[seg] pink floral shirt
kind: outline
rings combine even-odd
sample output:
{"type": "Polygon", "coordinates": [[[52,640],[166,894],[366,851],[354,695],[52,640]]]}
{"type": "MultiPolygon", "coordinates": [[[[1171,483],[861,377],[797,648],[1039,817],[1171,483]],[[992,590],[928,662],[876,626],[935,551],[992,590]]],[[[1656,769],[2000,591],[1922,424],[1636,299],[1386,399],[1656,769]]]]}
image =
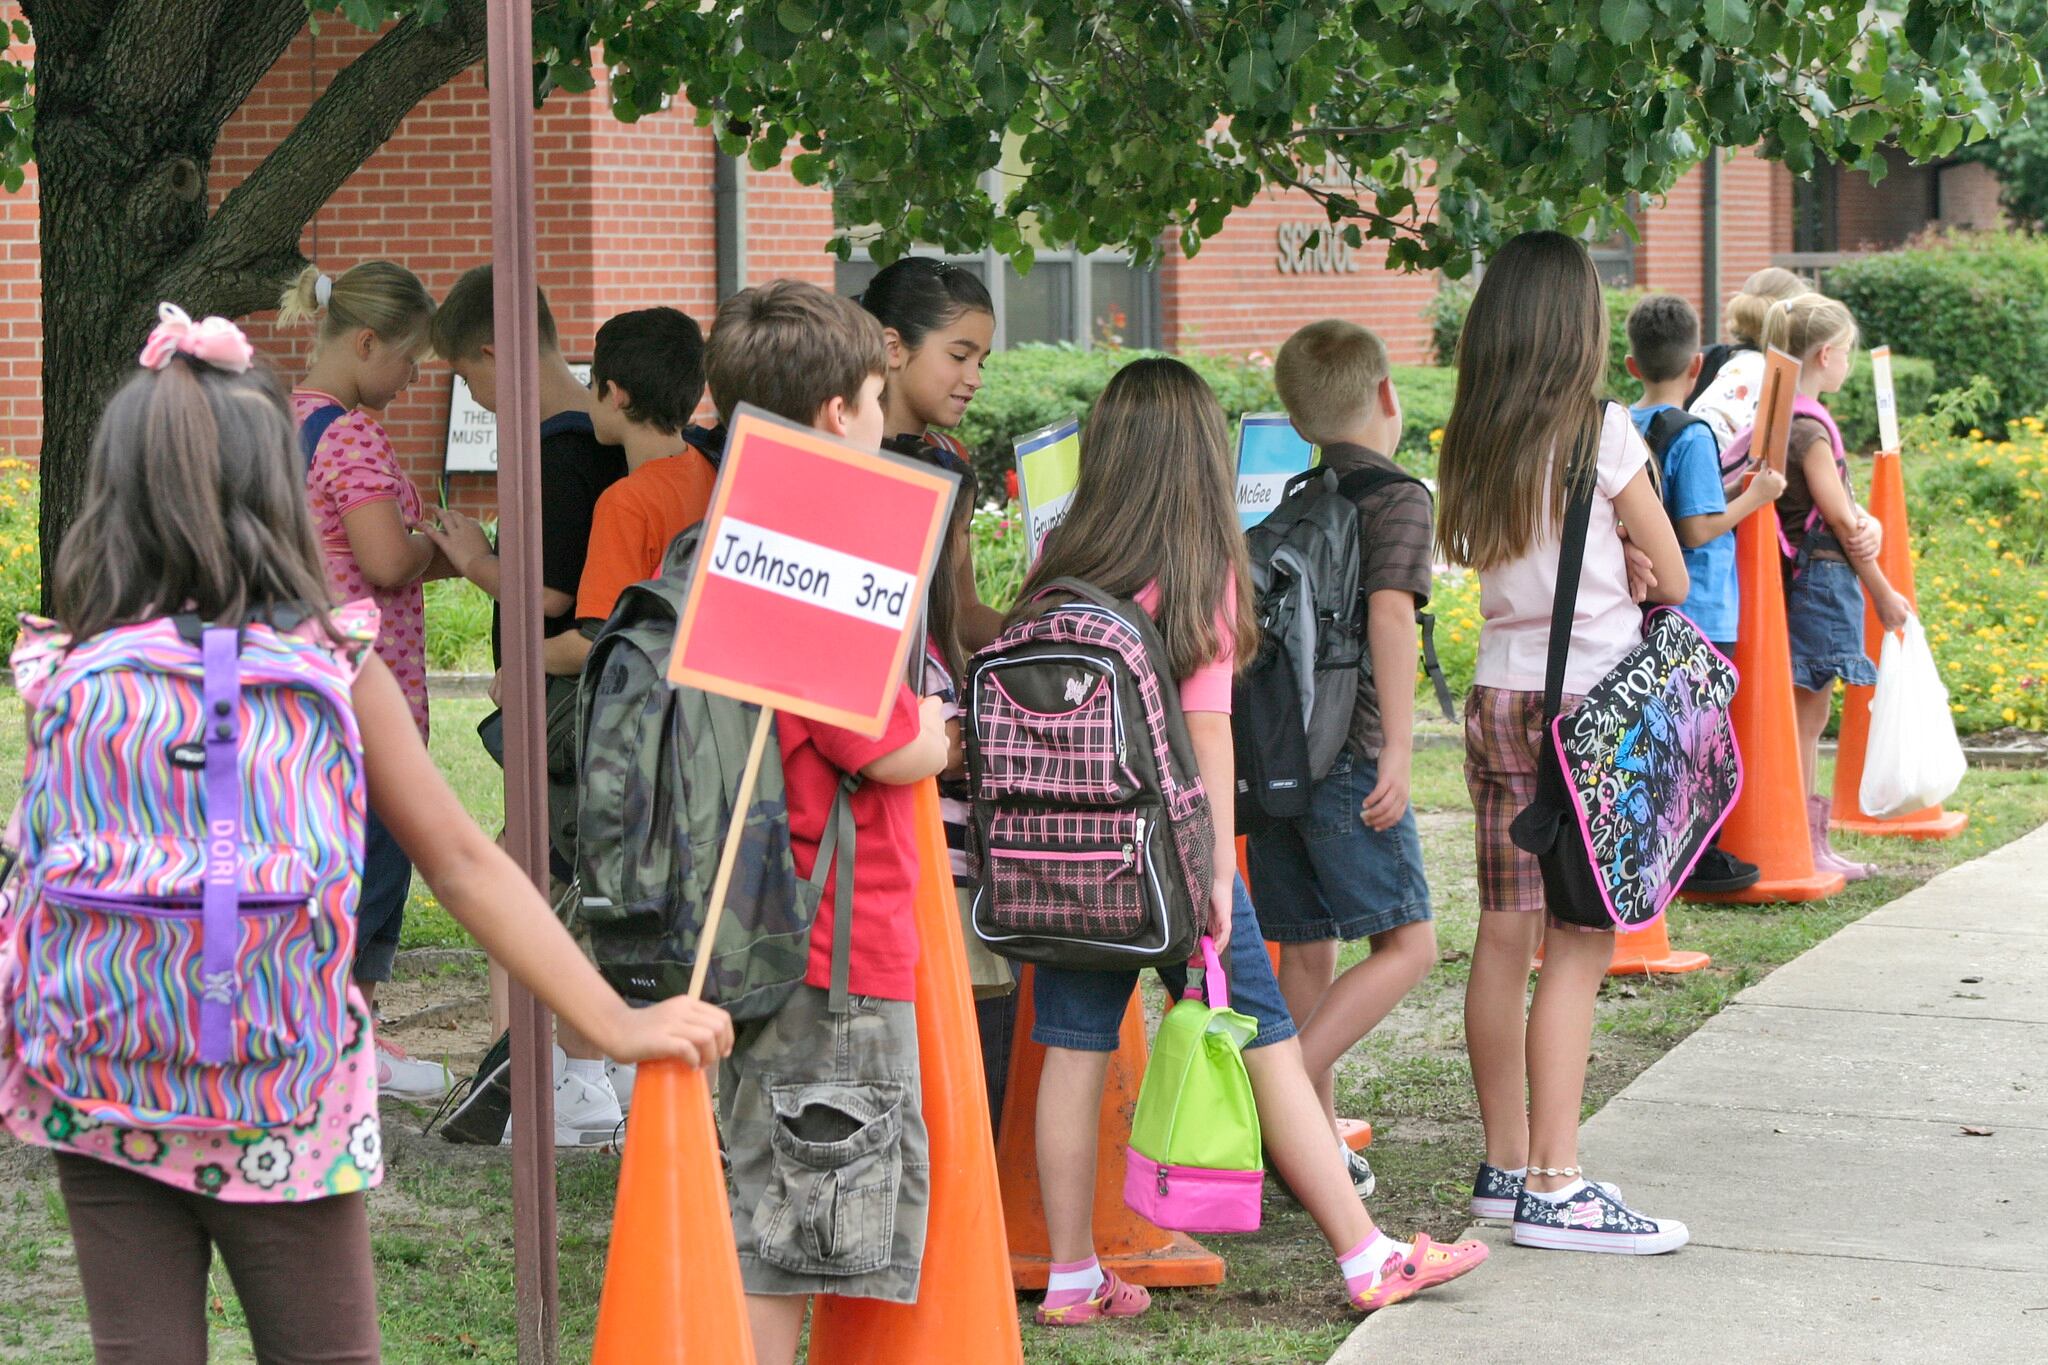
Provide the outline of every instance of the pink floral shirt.
{"type": "MultiPolygon", "coordinates": [[[[368,581],[351,551],[342,518],[357,507],[385,500],[396,500],[401,521],[410,530],[423,520],[422,497],[402,471],[385,428],[358,408],[335,418],[320,438],[308,476],[309,502],[336,602],[374,601],[383,619],[375,650],[395,677],[410,706],[423,740],[428,735],[428,722],[423,589],[418,580],[394,589],[377,588],[368,581]]],[[[323,407],[341,404],[332,396],[316,390],[296,389],[291,396],[297,422],[323,407]]]]}
{"type": "MultiPolygon", "coordinates": [[[[0,1122],[18,1141],[101,1160],[179,1188],[233,1202],[264,1203],[298,1202],[371,1188],[382,1182],[383,1165],[370,1014],[354,984],[349,985],[346,1044],[306,1120],[288,1127],[208,1132],[123,1126],[97,1121],[43,1087],[19,1061],[7,1010],[0,1009],[0,1122]]],[[[51,623],[28,618],[13,656],[16,685],[25,703],[33,708],[70,641],[51,623]]],[[[337,652],[337,662],[354,676],[364,643],[381,638],[375,609],[365,602],[336,610],[333,620],[354,649],[337,652]]],[[[0,907],[0,998],[17,967],[13,931],[0,907]]],[[[310,623],[302,629],[310,639],[318,627],[310,623]]]]}

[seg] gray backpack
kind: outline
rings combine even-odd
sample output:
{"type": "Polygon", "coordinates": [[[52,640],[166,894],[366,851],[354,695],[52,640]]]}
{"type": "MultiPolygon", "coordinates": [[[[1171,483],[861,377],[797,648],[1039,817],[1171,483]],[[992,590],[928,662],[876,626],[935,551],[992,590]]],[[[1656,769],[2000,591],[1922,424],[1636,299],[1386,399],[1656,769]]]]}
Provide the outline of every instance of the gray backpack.
{"type": "MultiPolygon", "coordinates": [[[[669,684],[666,673],[700,531],[692,526],[673,541],[658,577],[628,587],[592,644],[579,691],[577,857],[583,912],[598,970],[626,998],[653,1001],[685,993],[696,958],[709,895],[759,708],[718,694],[669,684]]],[[[821,888],[838,856],[832,993],[835,1009],[843,1007],[849,962],[854,843],[850,777],[835,799],[812,878],[799,880],[794,870],[779,748],[771,741],[764,755],[716,940],[705,996],[741,1021],[772,1015],[803,981],[821,888]]]]}
{"type": "MultiPolygon", "coordinates": [[[[1237,682],[1235,702],[1240,826],[1247,829],[1306,813],[1309,786],[1329,773],[1347,741],[1359,687],[1372,676],[1361,584],[1359,502],[1385,486],[1422,481],[1397,470],[1369,466],[1343,475],[1319,465],[1289,480],[1276,510],[1247,532],[1255,605],[1264,643],[1237,682]]],[[[1435,657],[1432,616],[1419,612],[1426,667],[1447,720],[1453,717],[1449,689],[1435,657]]]]}

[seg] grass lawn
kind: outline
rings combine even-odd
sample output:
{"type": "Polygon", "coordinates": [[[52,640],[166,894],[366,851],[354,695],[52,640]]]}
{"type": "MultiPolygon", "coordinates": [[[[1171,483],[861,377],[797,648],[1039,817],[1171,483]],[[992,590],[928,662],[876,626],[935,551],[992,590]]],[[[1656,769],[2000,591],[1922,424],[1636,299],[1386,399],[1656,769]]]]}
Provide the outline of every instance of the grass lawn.
{"type": "MultiPolygon", "coordinates": [[[[1464,1204],[1481,1139],[1463,1048],[1460,1013],[1477,913],[1471,858],[1471,816],[1455,748],[1429,747],[1417,754],[1415,798],[1439,929],[1441,967],[1339,1068],[1340,1111],[1375,1123],[1372,1159],[1382,1186],[1372,1210],[1392,1231],[1452,1235],[1466,1224],[1464,1204]]],[[[1683,977],[1610,979],[1600,1002],[1588,1082],[1588,1114],[1745,987],[1848,923],[1945,868],[1985,852],[2048,820],[2048,772],[1974,771],[1953,804],[1973,813],[1965,835],[1943,844],[1844,840],[1889,873],[1818,905],[1758,909],[1682,906],[1671,916],[1674,945],[1711,953],[1712,967],[1683,977]]],[[[371,1203],[387,1358],[393,1365],[514,1360],[509,1160],[419,1136],[423,1110],[386,1106],[389,1175],[371,1203]]],[[[1175,1361],[1322,1362],[1354,1325],[1319,1237],[1298,1208],[1273,1196],[1259,1234],[1207,1240],[1230,1261],[1229,1281],[1219,1289],[1160,1293],[1151,1314],[1131,1325],[1059,1335],[1026,1326],[1026,1357],[1036,1365],[1175,1361]]],[[[0,1152],[0,1360],[89,1361],[64,1221],[43,1155],[10,1146],[0,1152]]],[[[559,1162],[564,1359],[584,1359],[592,1332],[617,1165],[612,1158],[582,1155],[559,1162]]],[[[482,823],[492,825],[501,806],[496,775],[471,733],[484,702],[437,702],[435,756],[482,823]]],[[[461,946],[467,938],[422,889],[407,920],[407,947],[461,946]]],[[[217,1360],[248,1360],[231,1286],[216,1275],[217,1360]]],[[[16,726],[0,735],[0,806],[11,805],[19,768],[16,726]]],[[[447,993],[481,995],[479,970],[442,964],[432,985],[447,993]]]]}

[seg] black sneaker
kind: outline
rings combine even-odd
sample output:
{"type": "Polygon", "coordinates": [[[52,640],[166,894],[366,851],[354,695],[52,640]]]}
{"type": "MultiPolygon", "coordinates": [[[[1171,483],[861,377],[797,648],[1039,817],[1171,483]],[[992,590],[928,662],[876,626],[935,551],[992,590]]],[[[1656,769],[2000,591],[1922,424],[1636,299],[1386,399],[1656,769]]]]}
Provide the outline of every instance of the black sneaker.
{"type": "Polygon", "coordinates": [[[1524,1190],[1517,1205],[1511,1240],[1517,1246],[1629,1255],[1649,1255],[1671,1252],[1685,1245],[1690,1236],[1684,1224],[1674,1220],[1649,1218],[1635,1213],[1605,1187],[1588,1182],[1567,1199],[1553,1203],[1524,1190]]]}
{"type": "Polygon", "coordinates": [[[1710,847],[1700,858],[1683,886],[1683,891],[1704,894],[1729,893],[1746,889],[1757,884],[1761,875],[1759,867],[1739,859],[1718,847],[1710,847]]]}
{"type": "MultiPolygon", "coordinates": [[[[1483,1162],[1476,1176],[1468,1207],[1471,1217],[1509,1222],[1514,1218],[1524,1187],[1524,1177],[1483,1162]]],[[[1607,1182],[1594,1182],[1618,1201],[1622,1197],[1619,1187],[1607,1182]]]]}
{"type": "Polygon", "coordinates": [[[505,1133],[511,1113],[509,1032],[500,1035],[482,1059],[474,1075],[457,1090],[454,1105],[440,1125],[441,1136],[452,1143],[499,1146],[505,1133]]]}
{"type": "Polygon", "coordinates": [[[1347,1172],[1359,1197],[1364,1200],[1373,1197],[1377,1186],[1376,1177],[1366,1157],[1360,1152],[1347,1148],[1346,1153],[1347,1172]]]}

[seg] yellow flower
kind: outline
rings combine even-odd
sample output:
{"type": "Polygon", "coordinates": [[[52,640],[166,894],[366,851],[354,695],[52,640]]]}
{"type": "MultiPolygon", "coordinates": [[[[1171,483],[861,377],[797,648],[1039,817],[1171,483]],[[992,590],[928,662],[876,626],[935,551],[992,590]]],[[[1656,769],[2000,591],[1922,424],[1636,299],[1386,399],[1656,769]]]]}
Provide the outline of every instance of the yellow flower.
{"type": "Polygon", "coordinates": [[[1983,439],[1983,433],[1981,429],[1972,427],[1968,432],[1969,438],[1974,441],[1978,441],[1983,439]]]}
{"type": "Polygon", "coordinates": [[[2003,719],[2009,723],[2016,721],[2017,715],[2015,708],[2009,706],[2004,708],[2001,714],[2003,719]]]}
{"type": "Polygon", "coordinates": [[[1430,430],[1428,438],[1432,444],[1441,443],[1444,437],[1444,429],[1440,428],[1430,430]]]}

